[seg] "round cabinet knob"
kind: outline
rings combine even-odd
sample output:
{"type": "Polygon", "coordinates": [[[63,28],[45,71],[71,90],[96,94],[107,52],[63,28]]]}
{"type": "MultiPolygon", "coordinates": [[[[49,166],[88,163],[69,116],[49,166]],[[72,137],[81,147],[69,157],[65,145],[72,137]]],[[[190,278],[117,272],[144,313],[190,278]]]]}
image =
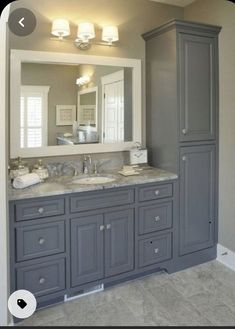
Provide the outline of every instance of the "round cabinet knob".
{"type": "Polygon", "coordinates": [[[109,230],[111,229],[111,224],[107,224],[106,229],[109,230]]]}
{"type": "Polygon", "coordinates": [[[157,191],[156,189],[155,194],[157,197],[160,193],[160,191],[158,190],[157,191]]]}
{"type": "Polygon", "coordinates": [[[100,226],[100,231],[104,231],[105,230],[105,226],[103,225],[100,226]]]}
{"type": "Polygon", "coordinates": [[[43,238],[39,238],[38,242],[41,246],[42,245],[45,243],[45,239],[43,238]]]}
{"type": "Polygon", "coordinates": [[[42,207],[41,206],[38,210],[38,211],[40,214],[44,213],[44,208],[42,207]]]}
{"type": "Polygon", "coordinates": [[[46,279],[45,281],[45,278],[40,278],[39,281],[40,286],[41,285],[45,283],[46,279]]]}
{"type": "Polygon", "coordinates": [[[184,135],[188,134],[187,133],[187,129],[182,129],[183,136],[184,135]]]}
{"type": "Polygon", "coordinates": [[[154,253],[157,254],[159,253],[159,249],[157,247],[155,250],[154,248],[154,253]]]}
{"type": "Polygon", "coordinates": [[[186,156],[183,156],[182,159],[182,161],[186,161],[187,160],[186,156]]]}
{"type": "Polygon", "coordinates": [[[160,216],[156,216],[155,218],[155,222],[159,222],[160,220],[160,216]]]}

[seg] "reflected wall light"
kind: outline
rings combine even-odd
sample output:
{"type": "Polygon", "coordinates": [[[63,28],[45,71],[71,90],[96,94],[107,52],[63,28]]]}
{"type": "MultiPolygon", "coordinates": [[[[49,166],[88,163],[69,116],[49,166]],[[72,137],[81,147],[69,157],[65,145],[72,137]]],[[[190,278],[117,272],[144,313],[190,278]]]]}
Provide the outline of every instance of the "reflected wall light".
{"type": "Polygon", "coordinates": [[[79,86],[82,86],[89,83],[90,81],[90,77],[88,76],[83,76],[81,77],[76,80],[76,84],[79,86]]]}

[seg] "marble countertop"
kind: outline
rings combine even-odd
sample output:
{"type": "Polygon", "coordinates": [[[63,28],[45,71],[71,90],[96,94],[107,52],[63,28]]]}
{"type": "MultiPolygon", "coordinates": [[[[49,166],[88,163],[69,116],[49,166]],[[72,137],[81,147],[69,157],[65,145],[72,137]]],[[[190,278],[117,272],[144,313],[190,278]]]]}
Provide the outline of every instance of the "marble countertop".
{"type": "Polygon", "coordinates": [[[24,189],[18,190],[14,189],[11,185],[9,185],[8,196],[10,201],[11,201],[51,196],[67,194],[90,191],[101,190],[120,187],[130,186],[149,183],[161,182],[175,180],[179,177],[176,174],[159,169],[149,167],[142,170],[139,175],[131,176],[126,177],[120,174],[112,172],[113,173],[101,173],[97,176],[106,176],[110,177],[115,178],[115,181],[109,183],[103,184],[84,185],[80,184],[75,184],[74,181],[75,179],[86,177],[85,175],[80,175],[75,177],[67,176],[63,176],[59,177],[51,178],[44,182],[24,189]]]}

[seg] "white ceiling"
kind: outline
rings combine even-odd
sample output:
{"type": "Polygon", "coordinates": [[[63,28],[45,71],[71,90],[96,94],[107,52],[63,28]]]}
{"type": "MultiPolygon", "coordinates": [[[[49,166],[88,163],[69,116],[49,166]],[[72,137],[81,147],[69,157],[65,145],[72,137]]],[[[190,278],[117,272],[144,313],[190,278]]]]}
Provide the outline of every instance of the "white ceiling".
{"type": "Polygon", "coordinates": [[[190,4],[196,0],[152,0],[150,1],[154,1],[163,3],[177,6],[184,7],[190,4]]]}

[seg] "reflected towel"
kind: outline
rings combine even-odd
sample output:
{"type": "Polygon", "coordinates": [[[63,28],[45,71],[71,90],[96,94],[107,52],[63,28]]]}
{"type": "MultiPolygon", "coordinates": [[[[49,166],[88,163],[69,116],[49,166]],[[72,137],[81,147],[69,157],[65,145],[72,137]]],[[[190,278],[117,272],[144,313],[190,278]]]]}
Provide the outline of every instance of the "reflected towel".
{"type": "Polygon", "coordinates": [[[21,176],[20,176],[14,179],[13,183],[13,187],[16,189],[22,189],[30,186],[41,182],[39,175],[38,175],[35,173],[30,173],[32,174],[28,174],[21,176]]]}

